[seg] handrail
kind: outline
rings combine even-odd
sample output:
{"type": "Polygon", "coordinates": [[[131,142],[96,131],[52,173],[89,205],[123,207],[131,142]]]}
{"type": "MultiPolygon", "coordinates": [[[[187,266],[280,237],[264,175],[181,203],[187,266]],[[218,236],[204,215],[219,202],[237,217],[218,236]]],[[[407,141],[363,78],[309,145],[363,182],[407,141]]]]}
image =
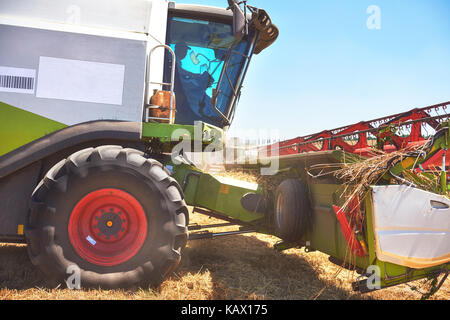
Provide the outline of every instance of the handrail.
{"type": "Polygon", "coordinates": [[[175,69],[176,57],[174,52],[170,46],[163,44],[159,44],[151,49],[148,55],[147,62],[146,85],[145,99],[146,117],[145,119],[147,123],[151,119],[168,120],[170,124],[173,124],[173,114],[174,110],[173,105],[174,90],[175,76],[175,69]],[[169,51],[172,57],[171,83],[158,82],[150,81],[150,77],[151,55],[156,49],[161,47],[169,51]],[[163,86],[170,86],[170,109],[169,118],[163,118],[149,117],[149,109],[154,108],[151,104],[150,99],[151,101],[151,96],[149,91],[151,84],[157,84],[163,86]]]}

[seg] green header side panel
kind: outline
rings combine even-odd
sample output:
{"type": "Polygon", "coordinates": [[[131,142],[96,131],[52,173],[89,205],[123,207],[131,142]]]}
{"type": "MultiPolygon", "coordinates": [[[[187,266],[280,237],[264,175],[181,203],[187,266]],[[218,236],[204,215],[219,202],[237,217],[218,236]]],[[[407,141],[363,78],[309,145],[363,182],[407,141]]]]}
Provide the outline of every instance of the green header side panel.
{"type": "Polygon", "coordinates": [[[188,205],[194,206],[211,210],[226,217],[236,219],[248,223],[257,221],[264,217],[263,213],[251,212],[242,207],[240,200],[246,193],[254,193],[261,194],[262,190],[258,185],[242,181],[212,175],[201,171],[188,165],[181,164],[179,165],[173,165],[173,176],[183,188],[185,199],[188,205]]]}
{"type": "Polygon", "coordinates": [[[12,151],[24,145],[51,133],[66,127],[66,125],[18,108],[0,102],[0,156],[12,151]]]}

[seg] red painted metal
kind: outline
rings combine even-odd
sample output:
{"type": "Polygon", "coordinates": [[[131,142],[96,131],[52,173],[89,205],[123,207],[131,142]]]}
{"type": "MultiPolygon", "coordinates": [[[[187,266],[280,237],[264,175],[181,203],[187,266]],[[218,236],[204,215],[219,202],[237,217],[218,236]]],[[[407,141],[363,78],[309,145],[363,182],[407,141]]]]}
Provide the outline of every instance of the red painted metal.
{"type": "Polygon", "coordinates": [[[445,167],[448,168],[450,167],[450,150],[440,150],[418,168],[416,168],[415,172],[418,173],[423,170],[428,171],[434,171],[438,168],[439,170],[442,169],[443,160],[443,156],[445,152],[445,167]]]}
{"type": "MultiPolygon", "coordinates": [[[[416,108],[406,112],[380,118],[369,121],[360,122],[355,124],[321,132],[314,134],[283,141],[273,145],[263,146],[258,149],[260,156],[265,155],[271,156],[280,155],[280,156],[298,153],[340,149],[347,152],[369,157],[373,156],[382,152],[391,152],[409,147],[418,144],[422,144],[426,142],[426,137],[432,133],[426,131],[426,127],[432,130],[440,130],[442,122],[447,121],[450,117],[446,109],[450,105],[450,101],[439,104],[421,108],[416,108]],[[409,131],[409,134],[399,134],[403,130],[409,131]]],[[[438,156],[432,158],[437,162],[428,161],[426,165],[431,165],[440,166],[438,156]]]]}
{"type": "Polygon", "coordinates": [[[339,222],[343,233],[349,247],[353,254],[355,254],[361,257],[365,256],[364,250],[357,238],[354,230],[357,219],[357,215],[359,210],[359,203],[356,198],[352,198],[351,202],[349,204],[350,209],[349,212],[346,212],[339,207],[334,205],[332,206],[337,218],[339,222]],[[351,223],[347,220],[350,219],[351,223]]]}
{"type": "Polygon", "coordinates": [[[109,188],[95,190],[83,197],[76,205],[72,211],[69,221],[68,228],[70,242],[77,253],[84,259],[94,264],[102,266],[114,266],[127,261],[137,254],[142,246],[147,236],[147,220],[145,212],[138,200],[128,193],[119,189],[109,188]]]}

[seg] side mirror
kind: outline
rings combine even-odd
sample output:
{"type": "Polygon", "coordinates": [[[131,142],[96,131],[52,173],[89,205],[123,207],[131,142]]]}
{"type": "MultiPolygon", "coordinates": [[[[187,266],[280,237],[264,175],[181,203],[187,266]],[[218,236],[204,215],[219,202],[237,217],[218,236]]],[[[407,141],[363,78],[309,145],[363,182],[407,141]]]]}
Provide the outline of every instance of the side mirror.
{"type": "Polygon", "coordinates": [[[247,21],[245,16],[237,0],[228,0],[229,6],[233,13],[233,34],[236,41],[238,41],[242,39],[247,33],[247,21]]]}

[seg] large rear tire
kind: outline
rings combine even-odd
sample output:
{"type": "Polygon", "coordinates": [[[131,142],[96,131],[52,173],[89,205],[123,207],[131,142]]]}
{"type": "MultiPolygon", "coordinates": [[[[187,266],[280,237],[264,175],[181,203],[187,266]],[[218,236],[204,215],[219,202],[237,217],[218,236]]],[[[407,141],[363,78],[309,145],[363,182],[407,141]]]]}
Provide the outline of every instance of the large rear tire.
{"type": "Polygon", "coordinates": [[[181,188],[164,167],[157,161],[145,158],[143,153],[134,149],[126,149],[119,146],[102,146],[81,150],[55,165],[45,176],[33,193],[29,222],[25,233],[28,245],[28,252],[33,264],[37,265],[47,276],[62,283],[66,281],[74,270],[80,270],[81,287],[123,288],[141,286],[157,286],[173,271],[180,262],[182,248],[186,246],[187,236],[188,212],[181,188]]]}

